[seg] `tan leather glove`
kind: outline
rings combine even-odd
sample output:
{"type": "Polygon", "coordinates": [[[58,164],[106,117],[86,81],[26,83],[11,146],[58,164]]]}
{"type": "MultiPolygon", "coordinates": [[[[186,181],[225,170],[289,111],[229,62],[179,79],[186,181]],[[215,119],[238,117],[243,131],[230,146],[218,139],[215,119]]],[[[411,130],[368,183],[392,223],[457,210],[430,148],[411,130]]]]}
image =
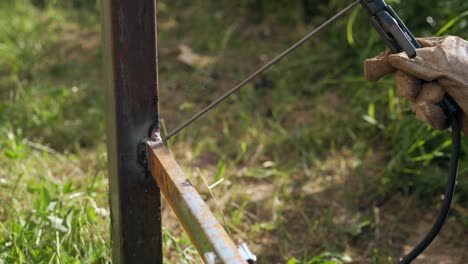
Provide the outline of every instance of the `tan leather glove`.
{"type": "Polygon", "coordinates": [[[422,48],[417,49],[417,56],[413,59],[409,59],[405,53],[392,54],[388,50],[373,58],[365,60],[364,65],[364,74],[366,79],[370,81],[376,81],[385,75],[397,71],[396,75],[397,85],[397,93],[409,101],[411,108],[415,112],[418,119],[430,124],[434,128],[440,130],[446,129],[449,125],[442,110],[437,104],[443,97],[445,93],[449,94],[460,107],[463,111],[462,118],[462,128],[465,135],[468,135],[468,42],[456,36],[443,36],[445,37],[422,38],[417,40],[421,43],[422,48]]]}

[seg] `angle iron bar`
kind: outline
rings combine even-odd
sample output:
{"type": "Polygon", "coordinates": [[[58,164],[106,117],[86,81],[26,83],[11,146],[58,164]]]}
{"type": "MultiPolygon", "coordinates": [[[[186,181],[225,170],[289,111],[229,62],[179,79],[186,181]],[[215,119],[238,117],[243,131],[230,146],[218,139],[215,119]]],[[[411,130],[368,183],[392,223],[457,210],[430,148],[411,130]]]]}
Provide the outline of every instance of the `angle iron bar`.
{"type": "Polygon", "coordinates": [[[209,209],[194,187],[186,177],[183,172],[174,159],[164,146],[161,141],[147,141],[147,155],[149,168],[153,177],[186,231],[205,263],[212,262],[206,257],[214,253],[222,263],[230,264],[247,263],[238,249],[221,225],[209,209]]]}

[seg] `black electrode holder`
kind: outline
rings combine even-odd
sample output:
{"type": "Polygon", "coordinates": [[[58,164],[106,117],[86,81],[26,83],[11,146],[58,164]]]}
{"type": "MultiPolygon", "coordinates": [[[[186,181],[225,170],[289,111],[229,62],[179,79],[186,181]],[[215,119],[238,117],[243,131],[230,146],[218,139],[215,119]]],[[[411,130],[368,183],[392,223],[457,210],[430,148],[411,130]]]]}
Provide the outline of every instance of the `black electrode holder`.
{"type": "Polygon", "coordinates": [[[373,25],[393,53],[405,52],[410,58],[414,58],[416,55],[416,49],[421,47],[419,43],[405,25],[393,9],[383,0],[361,0],[360,2],[363,7],[367,10],[373,25]]]}

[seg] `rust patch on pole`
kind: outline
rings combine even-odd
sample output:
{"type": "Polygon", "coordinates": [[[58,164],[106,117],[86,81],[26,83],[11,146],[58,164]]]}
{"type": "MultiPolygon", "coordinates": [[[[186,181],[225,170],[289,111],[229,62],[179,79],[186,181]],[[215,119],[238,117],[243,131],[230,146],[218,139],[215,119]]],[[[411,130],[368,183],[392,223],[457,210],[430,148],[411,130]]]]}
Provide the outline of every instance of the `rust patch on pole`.
{"type": "Polygon", "coordinates": [[[230,264],[247,263],[231,239],[187,178],[171,155],[164,146],[161,141],[155,143],[152,141],[147,143],[147,152],[149,168],[159,187],[177,216],[191,240],[206,263],[210,262],[208,256],[213,253],[217,255],[218,262],[230,264]]]}

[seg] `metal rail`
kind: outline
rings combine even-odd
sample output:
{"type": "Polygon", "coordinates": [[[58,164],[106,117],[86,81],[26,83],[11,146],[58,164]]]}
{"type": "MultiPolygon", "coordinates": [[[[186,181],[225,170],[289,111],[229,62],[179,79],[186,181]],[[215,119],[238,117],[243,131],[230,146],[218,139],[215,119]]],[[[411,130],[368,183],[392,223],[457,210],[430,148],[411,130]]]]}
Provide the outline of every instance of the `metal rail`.
{"type": "Polygon", "coordinates": [[[256,259],[254,255],[248,250],[244,244],[237,248],[221,225],[209,209],[194,187],[186,177],[172,156],[163,145],[161,140],[157,141],[147,141],[146,147],[149,169],[159,187],[183,226],[205,263],[224,263],[228,264],[249,263],[255,263],[256,259]]]}

